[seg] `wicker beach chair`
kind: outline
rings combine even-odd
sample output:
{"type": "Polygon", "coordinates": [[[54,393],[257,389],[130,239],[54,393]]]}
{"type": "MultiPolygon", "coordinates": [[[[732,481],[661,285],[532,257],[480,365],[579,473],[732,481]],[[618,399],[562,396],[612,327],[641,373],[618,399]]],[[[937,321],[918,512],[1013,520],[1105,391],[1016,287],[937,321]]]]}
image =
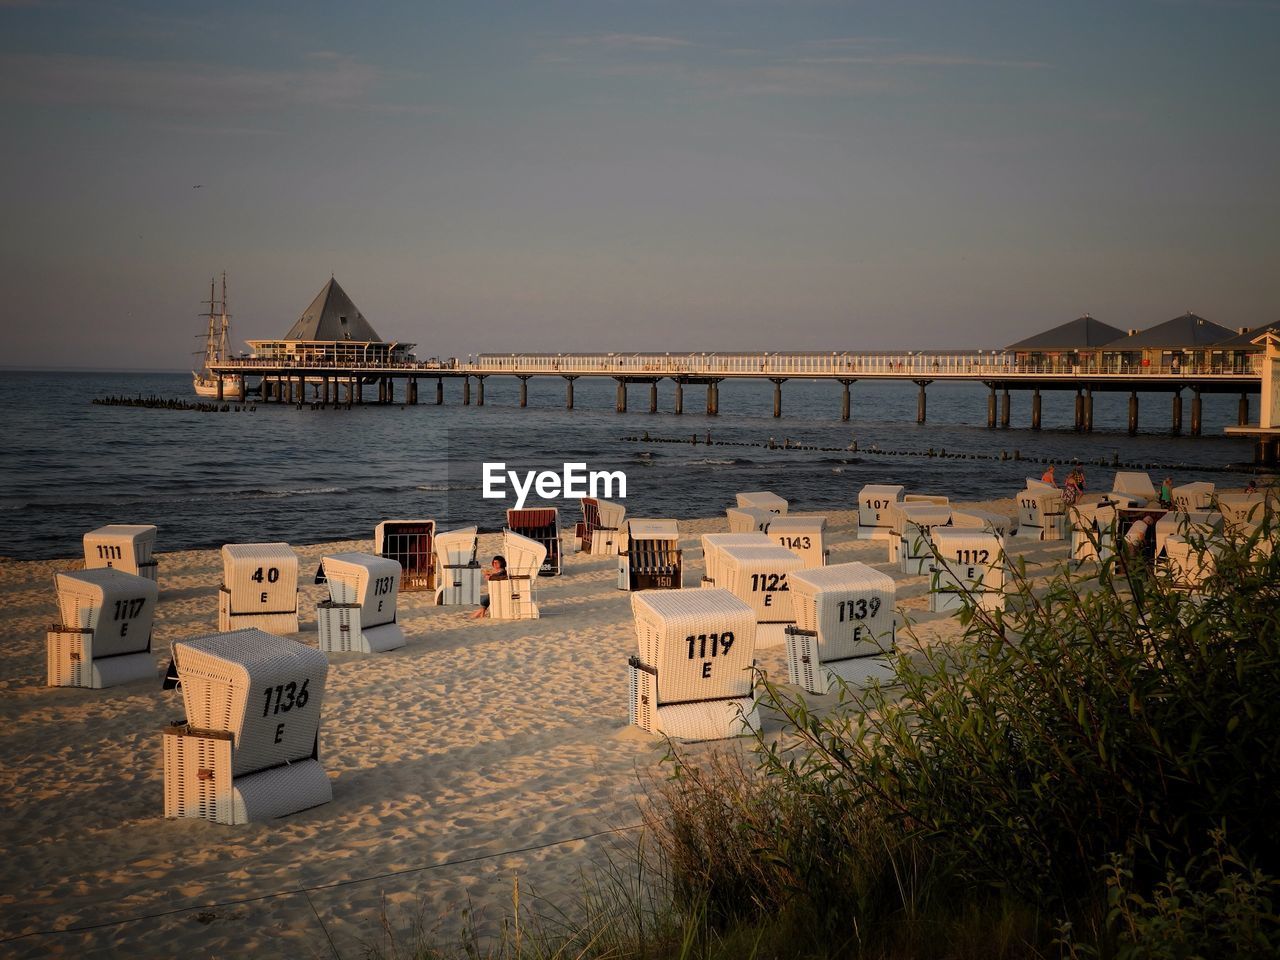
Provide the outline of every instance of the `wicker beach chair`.
{"type": "Polygon", "coordinates": [[[490,601],[489,616],[494,619],[516,620],[540,618],[540,609],[537,603],[536,585],[546,554],[546,545],[506,529],[503,533],[502,553],[507,563],[507,578],[500,580],[491,579],[488,583],[490,601]]]}
{"type": "Polygon", "coordinates": [[[251,628],[278,633],[293,633],[298,631],[298,558],[287,543],[230,544],[222,546],[223,582],[219,592],[219,630],[223,632],[251,628]]]}
{"type": "Polygon", "coordinates": [[[1209,482],[1191,482],[1173,488],[1171,492],[1174,509],[1184,513],[1195,511],[1203,511],[1213,509],[1215,484],[1209,482]]]}
{"type": "Polygon", "coordinates": [[[98,689],[155,676],[156,668],[151,651],[152,630],[158,599],[158,587],[153,580],[114,568],[99,568],[58,574],[54,577],[61,623],[50,626],[47,632],[47,685],[98,689]]]}
{"type": "Polygon", "coordinates": [[[327,652],[379,653],[405,646],[405,637],[397,621],[397,605],[401,576],[401,566],[394,560],[363,553],[342,553],[324,556],[322,563],[331,598],[320,603],[316,609],[320,650],[327,652]]]}
{"type": "Polygon", "coordinates": [[[543,544],[546,548],[547,552],[540,570],[540,576],[559,576],[562,571],[561,545],[558,512],[556,508],[539,507],[535,508],[507,509],[507,528],[514,532],[543,544]]]}
{"type": "Polygon", "coordinates": [[[435,591],[437,576],[434,553],[435,521],[428,519],[402,519],[381,521],[375,528],[375,554],[399,563],[402,570],[400,588],[405,593],[435,591]]]}
{"type": "Polygon", "coordinates": [[[862,487],[858,495],[858,539],[880,539],[889,540],[893,538],[892,523],[888,508],[900,501],[904,494],[904,487],[900,485],[871,484],[862,487]]]}
{"type": "Polygon", "coordinates": [[[1144,472],[1126,471],[1118,471],[1115,475],[1112,486],[1112,492],[1119,494],[1125,494],[1139,501],[1135,506],[1142,506],[1157,499],[1157,492],[1148,474],[1144,472]]]}
{"type": "Polygon", "coordinates": [[[962,608],[967,601],[985,610],[1003,610],[1005,603],[1005,556],[1003,539],[990,531],[968,528],[941,527],[931,530],[931,540],[936,553],[930,573],[930,611],[945,612],[962,608]]]}
{"type": "Polygon", "coordinates": [[[157,532],[157,526],[148,524],[111,524],[86,533],[83,538],[85,569],[113,568],[154,581],[158,580],[158,564],[153,555],[157,532]]]}
{"type": "Polygon", "coordinates": [[[625,515],[625,509],[623,505],[596,498],[583,498],[581,502],[582,506],[584,530],[582,540],[582,551],[594,556],[614,556],[619,552],[621,536],[620,531],[625,515]]]}
{"type": "Polygon", "coordinates": [[[765,510],[777,516],[787,516],[789,504],[787,500],[771,492],[763,491],[736,494],[736,505],[740,508],[756,508],[765,510]]]}
{"type": "Polygon", "coordinates": [[[1058,541],[1066,539],[1067,522],[1064,495],[1061,489],[1028,477],[1026,489],[1020,491],[1016,498],[1019,511],[1017,536],[1044,541],[1058,541]]]}
{"type": "Polygon", "coordinates": [[[737,507],[727,509],[726,514],[729,532],[734,533],[766,532],[770,524],[780,516],[760,507],[737,507]]]}
{"type": "Polygon", "coordinates": [[[472,526],[440,533],[435,537],[435,546],[439,585],[436,594],[436,604],[441,605],[478,605],[481,597],[482,569],[477,560],[477,527],[472,526]]]}
{"type": "Polygon", "coordinates": [[[1108,500],[1077,503],[1068,509],[1068,518],[1071,525],[1071,558],[1080,564],[1089,559],[1102,563],[1111,558],[1114,554],[1117,525],[1117,508],[1122,505],[1108,500]]]}
{"type": "Polygon", "coordinates": [[[1017,518],[1003,513],[996,513],[968,508],[970,509],[952,511],[952,526],[963,529],[976,529],[988,531],[1002,538],[1016,535],[1018,524],[1017,518]]]}
{"type": "Polygon", "coordinates": [[[887,657],[895,645],[895,587],[893,578],[862,563],[855,562],[793,572],[789,577],[796,624],[785,629],[789,682],[811,693],[827,694],[843,683],[853,686],[864,686],[870,679],[888,680],[894,671],[887,657]]]}
{"type": "Polygon", "coordinates": [[[752,672],[755,643],[755,615],[750,607],[725,589],[686,589],[670,591],[647,591],[632,594],[632,607],[639,653],[629,659],[629,722],[649,731],[684,740],[712,740],[747,734],[759,727],[752,672]]]}
{"type": "Polygon", "coordinates": [[[719,563],[722,549],[731,546],[769,546],[773,543],[766,534],[758,532],[726,533],[702,534],[701,541],[704,564],[704,575],[701,582],[702,587],[724,586],[719,563]]]}
{"type": "Polygon", "coordinates": [[[683,555],[679,545],[678,522],[673,519],[633,519],[626,522],[622,551],[618,561],[618,588],[622,590],[679,589],[683,586],[683,555]]]}
{"type": "Polygon", "coordinates": [[[819,516],[787,516],[776,518],[770,523],[766,532],[771,541],[793,552],[803,560],[805,569],[826,566],[828,554],[825,542],[826,518],[819,516]]]}
{"type": "Polygon", "coordinates": [[[804,561],[790,550],[771,543],[766,546],[739,545],[722,547],[718,563],[725,587],[750,606],[755,613],[757,628],[755,634],[757,648],[780,646],[785,643],[785,628],[795,621],[788,578],[790,573],[804,568],[804,561]]]}
{"type": "Polygon", "coordinates": [[[896,530],[898,534],[896,557],[901,571],[910,575],[928,574],[933,558],[930,536],[933,529],[951,525],[951,507],[926,502],[916,503],[904,502],[896,511],[896,530]]]}
{"type": "Polygon", "coordinates": [[[1221,536],[1223,528],[1223,516],[1215,511],[1168,511],[1155,522],[1154,539],[1154,558],[1158,560],[1163,555],[1167,540],[1174,535],[1187,540],[1203,542],[1211,538],[1221,536]]]}
{"type": "Polygon", "coordinates": [[[253,628],[173,642],[173,659],[186,711],[186,722],[166,728],[163,733],[164,803],[166,818],[200,818],[224,824],[241,824],[284,816],[332,800],[332,787],[318,759],[318,731],[328,666],[324,652],[253,628]]]}

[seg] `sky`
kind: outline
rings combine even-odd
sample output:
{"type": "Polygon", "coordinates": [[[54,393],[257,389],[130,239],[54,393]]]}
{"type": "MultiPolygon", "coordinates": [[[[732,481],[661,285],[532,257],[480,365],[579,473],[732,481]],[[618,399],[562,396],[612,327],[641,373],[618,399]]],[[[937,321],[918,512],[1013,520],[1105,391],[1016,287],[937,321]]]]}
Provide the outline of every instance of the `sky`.
{"type": "Polygon", "coordinates": [[[220,3],[0,0],[0,269],[7,366],[187,369],[210,276],[226,270],[235,337],[281,337],[333,273],[384,339],[417,342],[419,357],[496,351],[977,348],[1000,346],[1087,313],[1120,328],[1145,328],[1191,310],[1232,329],[1280,320],[1280,0],[1109,0],[1105,2],[881,2],[586,0],[582,2],[220,3]]]}

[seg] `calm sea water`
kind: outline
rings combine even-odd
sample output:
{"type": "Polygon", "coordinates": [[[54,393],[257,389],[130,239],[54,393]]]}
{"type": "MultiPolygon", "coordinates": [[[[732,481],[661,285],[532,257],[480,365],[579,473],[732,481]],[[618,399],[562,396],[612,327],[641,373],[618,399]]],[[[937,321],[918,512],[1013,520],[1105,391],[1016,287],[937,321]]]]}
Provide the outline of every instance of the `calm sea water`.
{"type": "MultiPolygon", "coordinates": [[[[629,515],[687,517],[720,514],[739,490],[774,489],[800,509],[849,508],[864,483],[889,481],[962,499],[1012,496],[1039,464],[908,455],[932,449],[972,455],[1019,451],[1023,458],[1112,462],[1112,458],[1171,467],[1178,482],[1200,479],[1238,485],[1244,481],[1220,468],[1252,461],[1249,442],[1224,438],[1221,427],[1236,422],[1236,395],[1204,397],[1204,438],[1170,438],[1170,394],[1141,395],[1143,435],[1127,437],[1127,394],[1099,394],[1095,399],[1095,432],[1089,436],[1072,431],[1073,393],[1045,393],[1042,432],[1030,431],[1029,394],[1013,394],[1013,429],[986,429],[987,390],[979,384],[932,384],[928,390],[928,424],[916,425],[914,384],[855,383],[852,422],[839,421],[840,387],[830,382],[790,381],[783,386],[784,418],[773,420],[771,383],[725,381],[720,388],[720,417],[705,417],[705,387],[686,387],[684,416],[672,415],[672,383],[660,384],[660,414],[648,414],[648,385],[631,386],[628,415],[614,413],[614,380],[578,379],[575,411],[565,411],[563,380],[530,379],[528,408],[518,408],[518,380],[493,377],[486,382],[486,406],[461,406],[461,382],[446,382],[446,404],[434,406],[434,382],[423,380],[420,406],[313,410],[270,404],[239,412],[205,413],[93,405],[95,396],[148,394],[192,400],[189,375],[0,372],[0,402],[6,439],[0,451],[0,556],[22,559],[78,556],[83,532],[110,522],[157,523],[160,550],[216,547],[226,542],[283,541],[300,544],[369,536],[380,518],[429,517],[446,527],[472,524],[497,529],[509,503],[481,498],[481,462],[502,460],[513,470],[559,469],[564,460],[585,461],[591,469],[627,471],[629,515]],[[697,437],[746,444],[791,442],[843,450],[856,439],[861,453],[787,450],[750,446],[627,442],[646,431],[653,437],[697,437]]],[[[1112,469],[1095,466],[1087,471],[1093,488],[1110,485],[1112,469]]],[[[577,516],[577,503],[560,502],[562,523],[577,516]]]]}

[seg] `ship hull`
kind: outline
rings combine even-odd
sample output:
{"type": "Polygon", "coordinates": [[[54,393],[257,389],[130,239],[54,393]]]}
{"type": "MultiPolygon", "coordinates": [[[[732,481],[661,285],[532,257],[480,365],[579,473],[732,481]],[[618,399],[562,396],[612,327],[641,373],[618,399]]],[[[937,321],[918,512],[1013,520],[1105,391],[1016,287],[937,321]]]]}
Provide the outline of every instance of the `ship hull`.
{"type": "MultiPolygon", "coordinates": [[[[196,395],[203,398],[218,398],[218,381],[216,377],[203,377],[197,374],[193,378],[193,388],[196,395]]],[[[238,400],[243,399],[243,380],[239,377],[224,377],[223,382],[223,391],[222,400],[238,400]]]]}

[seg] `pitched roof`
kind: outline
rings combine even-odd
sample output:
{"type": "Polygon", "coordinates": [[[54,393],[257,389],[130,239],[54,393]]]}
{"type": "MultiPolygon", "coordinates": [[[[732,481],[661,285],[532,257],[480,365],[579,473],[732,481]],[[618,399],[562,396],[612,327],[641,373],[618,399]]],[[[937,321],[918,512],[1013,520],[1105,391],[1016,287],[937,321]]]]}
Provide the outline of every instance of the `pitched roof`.
{"type": "Polygon", "coordinates": [[[1074,350],[1098,347],[1124,335],[1124,331],[1097,320],[1086,314],[1078,319],[1065,323],[1009,346],[1007,350],[1037,351],[1042,350],[1074,350]]]}
{"type": "Polygon", "coordinates": [[[383,342],[381,338],[332,276],[283,339],[310,341],[332,341],[383,342]]]}
{"type": "Polygon", "coordinates": [[[1262,350],[1262,344],[1253,342],[1268,332],[1280,333],[1280,321],[1255,327],[1247,331],[1215,344],[1215,347],[1234,350],[1262,350]]]}
{"type": "Polygon", "coordinates": [[[1106,347],[1116,350],[1126,350],[1148,348],[1200,348],[1215,344],[1236,334],[1231,330],[1189,312],[1183,315],[1134,334],[1106,344],[1106,347]]]}

